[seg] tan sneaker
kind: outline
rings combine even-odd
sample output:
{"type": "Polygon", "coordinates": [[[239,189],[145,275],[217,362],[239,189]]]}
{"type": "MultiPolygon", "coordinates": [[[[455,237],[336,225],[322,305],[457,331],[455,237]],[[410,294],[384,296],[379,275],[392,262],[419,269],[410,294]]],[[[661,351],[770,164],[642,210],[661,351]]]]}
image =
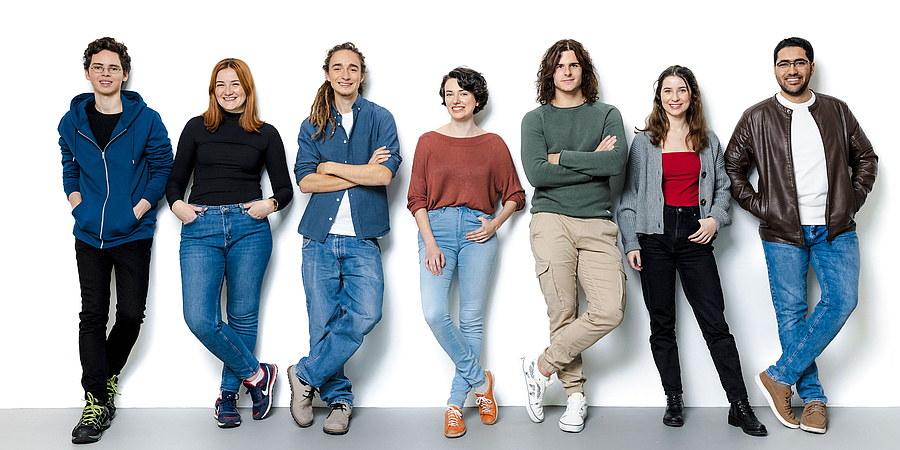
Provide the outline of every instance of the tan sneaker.
{"type": "Polygon", "coordinates": [[[455,406],[449,405],[445,413],[444,435],[449,438],[454,438],[462,436],[466,433],[466,427],[460,409],[455,406]]]}
{"type": "Polygon", "coordinates": [[[806,403],[801,417],[800,428],[805,431],[814,433],[823,434],[826,432],[826,404],[821,401],[813,401],[806,403]]]}
{"type": "Polygon", "coordinates": [[[783,425],[789,428],[795,429],[800,426],[800,422],[794,414],[791,408],[791,398],[793,394],[790,386],[780,384],[771,379],[764,371],[756,376],[756,382],[763,394],[776,417],[783,425]]]}
{"type": "Polygon", "coordinates": [[[475,396],[475,400],[479,410],[481,421],[485,424],[490,425],[496,423],[498,412],[498,408],[493,395],[494,376],[489,370],[485,370],[485,383],[488,383],[487,389],[484,395],[480,395],[476,391],[475,396]]]}

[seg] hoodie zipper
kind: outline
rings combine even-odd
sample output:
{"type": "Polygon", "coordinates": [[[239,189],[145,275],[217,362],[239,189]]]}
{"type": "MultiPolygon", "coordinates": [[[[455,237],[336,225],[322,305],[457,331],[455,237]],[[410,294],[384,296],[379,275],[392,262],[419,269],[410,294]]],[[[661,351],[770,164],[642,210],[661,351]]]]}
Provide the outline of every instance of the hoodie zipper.
{"type": "Polygon", "coordinates": [[[110,144],[128,130],[126,126],[122,131],[110,139],[104,148],[101,149],[97,143],[88,137],[79,130],[77,130],[78,134],[94,144],[97,149],[101,151],[101,158],[103,162],[105,172],[106,190],[106,194],[101,211],[101,220],[99,236],[100,244],[100,249],[104,248],[103,233],[105,222],[105,218],[106,206],[108,202],[110,194],[110,187],[108,166],[105,157],[105,153],[110,144]]]}

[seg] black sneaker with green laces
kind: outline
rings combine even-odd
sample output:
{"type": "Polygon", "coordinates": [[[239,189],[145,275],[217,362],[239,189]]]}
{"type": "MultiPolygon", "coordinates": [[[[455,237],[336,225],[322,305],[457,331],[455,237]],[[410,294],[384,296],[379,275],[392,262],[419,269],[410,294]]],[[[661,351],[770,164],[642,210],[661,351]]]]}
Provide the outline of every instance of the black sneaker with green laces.
{"type": "Polygon", "coordinates": [[[108,399],[105,405],[107,407],[109,414],[109,419],[110,421],[114,418],[116,413],[115,398],[116,395],[121,395],[117,389],[117,375],[114,375],[107,380],[107,395],[108,399]]]}
{"type": "Polygon", "coordinates": [[[73,429],[72,436],[72,442],[77,444],[98,442],[101,438],[102,432],[110,426],[110,417],[109,410],[106,406],[101,404],[95,399],[91,393],[87,393],[86,404],[84,408],[78,425],[73,429]]]}

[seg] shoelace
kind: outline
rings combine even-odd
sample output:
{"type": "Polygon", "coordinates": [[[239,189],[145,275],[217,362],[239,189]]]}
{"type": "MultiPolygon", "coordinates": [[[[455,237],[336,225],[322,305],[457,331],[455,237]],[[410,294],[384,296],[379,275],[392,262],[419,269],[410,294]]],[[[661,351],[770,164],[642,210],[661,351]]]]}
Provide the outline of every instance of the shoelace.
{"type": "Polygon", "coordinates": [[[453,427],[458,426],[462,418],[462,414],[458,409],[454,408],[448,408],[447,413],[447,421],[449,426],[453,427]]]}
{"type": "Polygon", "coordinates": [[[91,393],[87,393],[87,398],[82,400],[88,402],[85,406],[83,411],[81,425],[90,425],[97,420],[102,413],[102,407],[96,403],[95,399],[91,393]]]}
{"type": "Polygon", "coordinates": [[[670,395],[672,396],[667,396],[667,407],[677,406],[679,404],[680,396],[670,395]]]}
{"type": "Polygon", "coordinates": [[[117,377],[118,376],[114,375],[107,380],[107,389],[109,398],[112,399],[117,395],[121,395],[117,389],[117,377]]]}
{"type": "Polygon", "coordinates": [[[227,396],[223,395],[220,400],[220,406],[219,410],[228,410],[228,411],[237,409],[237,403],[239,396],[236,392],[233,396],[227,396]]]}
{"type": "Polygon", "coordinates": [[[331,411],[333,412],[338,409],[345,413],[346,413],[347,409],[347,405],[343,403],[336,403],[331,406],[331,411]]]}
{"type": "Polygon", "coordinates": [[[808,407],[804,412],[804,416],[811,416],[816,414],[825,415],[825,406],[821,404],[816,403],[808,407]]]}
{"type": "Polygon", "coordinates": [[[491,405],[493,402],[489,399],[483,396],[476,396],[475,400],[480,409],[481,413],[491,413],[491,405]]]}

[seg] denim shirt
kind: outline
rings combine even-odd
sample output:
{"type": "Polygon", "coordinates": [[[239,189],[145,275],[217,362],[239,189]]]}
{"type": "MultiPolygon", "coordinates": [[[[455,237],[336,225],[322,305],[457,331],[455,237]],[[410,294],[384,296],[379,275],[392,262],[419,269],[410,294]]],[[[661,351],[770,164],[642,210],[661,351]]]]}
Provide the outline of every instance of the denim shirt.
{"type": "MultiPolygon", "coordinates": [[[[316,128],[307,118],[302,124],[298,139],[299,148],[294,168],[295,179],[298,184],[305,176],[316,172],[319,163],[328,161],[357,165],[367,164],[375,150],[383,146],[391,153],[389,159],[382,164],[395,175],[401,161],[396,126],[393,117],[386,109],[359,96],[353,105],[354,122],[349,139],[341,123],[341,116],[336,109],[332,109],[337,125],[334,135],[328,139],[332,132],[331,126],[326,124],[324,136],[313,139],[316,128]]],[[[369,239],[383,236],[390,231],[389,214],[386,186],[363,186],[359,185],[346,190],[324,193],[313,193],[302,216],[298,229],[299,234],[318,242],[324,242],[330,230],[344,193],[348,192],[351,207],[354,230],[358,239],[369,239]]]]}

